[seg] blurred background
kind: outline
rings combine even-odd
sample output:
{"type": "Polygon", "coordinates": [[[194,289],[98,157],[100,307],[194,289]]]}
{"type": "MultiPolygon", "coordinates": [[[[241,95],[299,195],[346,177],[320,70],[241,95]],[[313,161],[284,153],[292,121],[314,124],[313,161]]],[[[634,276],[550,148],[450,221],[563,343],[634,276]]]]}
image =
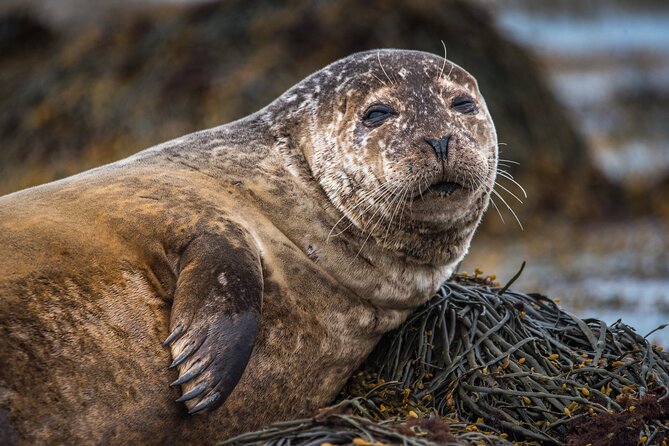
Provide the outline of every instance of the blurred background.
{"type": "MultiPolygon", "coordinates": [[[[223,124],[259,109],[312,71],[352,52],[380,47],[410,48],[443,54],[441,39],[447,44],[449,58],[476,75],[497,126],[505,171],[527,190],[527,199],[510,179],[499,178],[497,208],[490,208],[461,271],[480,269],[506,282],[526,259],[526,269],[514,287],[524,291],[537,291],[559,300],[569,311],[613,322],[621,317],[643,335],[669,319],[669,3],[663,0],[501,0],[497,1],[423,0],[204,1],[174,0],[98,0],[94,4],[87,0],[1,0],[0,11],[0,195],[62,177],[124,157],[155,144],[203,128],[223,124]],[[516,212],[523,230],[503,201],[516,212]]],[[[669,346],[669,329],[651,335],[657,341],[669,346]]]]}

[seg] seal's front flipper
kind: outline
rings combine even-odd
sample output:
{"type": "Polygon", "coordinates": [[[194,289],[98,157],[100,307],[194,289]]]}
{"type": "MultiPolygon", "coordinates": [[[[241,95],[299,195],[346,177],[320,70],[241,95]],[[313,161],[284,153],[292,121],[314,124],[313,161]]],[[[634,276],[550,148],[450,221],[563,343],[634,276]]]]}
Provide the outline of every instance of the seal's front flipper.
{"type": "Polygon", "coordinates": [[[249,360],[255,342],[260,316],[263,287],[262,271],[258,249],[249,235],[237,225],[228,225],[223,234],[205,233],[195,238],[184,251],[179,262],[178,278],[171,315],[171,333],[163,344],[171,348],[173,361],[169,368],[178,368],[180,377],[170,385],[182,387],[183,394],[176,402],[185,402],[191,414],[218,407],[226,400],[237,384],[249,360]]]}

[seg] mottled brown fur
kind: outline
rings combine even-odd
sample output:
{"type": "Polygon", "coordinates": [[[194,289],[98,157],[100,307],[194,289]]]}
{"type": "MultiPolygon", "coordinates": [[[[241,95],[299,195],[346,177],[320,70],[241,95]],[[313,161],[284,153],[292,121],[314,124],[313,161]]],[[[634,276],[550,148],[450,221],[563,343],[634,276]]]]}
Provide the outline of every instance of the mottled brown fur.
{"type": "Polygon", "coordinates": [[[354,55],[313,74],[261,111],[239,121],[174,140],[102,168],[0,198],[0,437],[22,444],[134,444],[207,443],[278,420],[303,415],[329,402],[383,333],[399,325],[414,307],[428,299],[465,253],[487,203],[496,167],[496,142],[494,128],[472,76],[438,57],[420,52],[385,50],[354,55]],[[191,359],[175,369],[167,369],[197,327],[209,342],[194,354],[215,358],[244,342],[255,343],[248,365],[242,353],[235,353],[233,364],[218,363],[206,372],[231,377],[231,367],[241,367],[243,375],[224,405],[190,416],[185,405],[173,401],[194,385],[168,386],[192,366],[191,359]],[[400,114],[375,130],[360,128],[360,116],[372,101],[389,101],[400,114]],[[424,140],[450,133],[456,136],[447,162],[438,164],[424,140]],[[476,99],[480,112],[475,116],[461,116],[449,108],[450,97],[464,90],[476,99]],[[470,187],[445,196],[424,189],[441,180],[461,181],[470,187]],[[258,329],[233,330],[238,317],[261,314],[258,329]],[[180,323],[189,330],[167,350],[160,345],[180,323]],[[373,188],[385,183],[406,194],[365,197],[373,188]],[[369,210],[355,205],[369,200],[369,210]]]}

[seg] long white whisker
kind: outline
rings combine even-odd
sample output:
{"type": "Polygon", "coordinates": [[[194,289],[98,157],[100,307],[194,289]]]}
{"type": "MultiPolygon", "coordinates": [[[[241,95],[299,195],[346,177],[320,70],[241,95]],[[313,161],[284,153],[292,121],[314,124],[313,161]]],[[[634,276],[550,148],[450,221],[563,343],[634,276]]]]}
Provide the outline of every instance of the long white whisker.
{"type": "Polygon", "coordinates": [[[429,180],[427,176],[428,175],[423,175],[419,181],[419,194],[422,201],[424,201],[423,192],[424,192],[429,188],[430,184],[429,180]],[[420,184],[422,184],[423,180],[424,180],[426,185],[424,189],[421,189],[420,184]]]}
{"type": "Polygon", "coordinates": [[[492,193],[494,193],[502,202],[509,210],[512,214],[522,230],[524,230],[524,229],[517,215],[516,214],[506,201],[498,192],[493,189],[492,188],[492,193]]]}
{"type": "Polygon", "coordinates": [[[456,65],[452,64],[448,74],[447,76],[447,80],[451,81],[450,77],[455,66],[456,65]]]}
{"type": "Polygon", "coordinates": [[[413,189],[414,185],[412,183],[411,187],[411,191],[409,193],[409,189],[408,185],[405,192],[405,196],[403,196],[403,202],[401,211],[399,219],[398,226],[401,227],[402,219],[405,207],[406,207],[407,201],[405,197],[408,192],[410,195],[409,197],[411,201],[413,198],[413,189]]]}
{"type": "Polygon", "coordinates": [[[382,70],[385,75],[390,83],[393,83],[393,81],[391,80],[382,64],[380,58],[380,52],[377,52],[377,59],[382,70]]]}
{"type": "MultiPolygon", "coordinates": [[[[444,61],[441,68],[438,80],[441,81],[443,77],[444,72],[447,61],[447,50],[445,42],[441,40],[442,45],[444,49],[444,61]]],[[[443,87],[441,84],[440,89],[440,94],[443,87]]]]}
{"type": "MultiPolygon", "coordinates": [[[[360,215],[364,215],[367,210],[375,204],[378,198],[376,196],[377,194],[382,195],[385,189],[389,187],[388,183],[383,183],[383,184],[373,189],[362,194],[359,199],[361,201],[347,211],[350,213],[362,205],[368,204],[368,207],[361,212],[360,215]],[[371,204],[367,201],[371,198],[372,203],[371,204]]],[[[328,242],[338,224],[343,220],[350,216],[344,214],[335,224],[330,231],[326,239],[326,243],[328,242]]],[[[351,222],[343,229],[336,234],[335,233],[335,237],[341,235],[345,231],[353,224],[352,219],[351,222]]]]}
{"type": "Polygon", "coordinates": [[[505,221],[496,203],[495,202],[493,197],[491,195],[490,199],[493,206],[497,212],[503,224],[505,224],[505,221]]]}
{"type": "MultiPolygon", "coordinates": [[[[382,186],[376,188],[371,191],[366,191],[368,192],[363,193],[359,199],[360,201],[349,210],[350,213],[360,206],[367,203],[367,199],[372,196],[376,194],[379,190],[383,188],[383,184],[382,186]]],[[[326,239],[326,243],[328,243],[331,236],[335,229],[341,221],[348,217],[345,213],[334,225],[331,229],[326,239]]],[[[335,237],[343,233],[353,223],[349,223],[349,225],[345,228],[336,234],[335,233],[335,237]]]]}
{"type": "Polygon", "coordinates": [[[520,162],[519,162],[512,160],[504,159],[500,158],[498,161],[502,162],[506,162],[511,163],[516,165],[520,165],[520,162]]]}
{"type": "MultiPolygon", "coordinates": [[[[368,231],[368,235],[367,236],[363,242],[355,257],[357,258],[357,256],[361,253],[363,249],[370,237],[373,233],[387,211],[387,208],[381,215],[377,218],[375,223],[372,228],[368,231]]],[[[378,212],[380,208],[380,206],[375,213],[374,213],[370,219],[370,223],[372,221],[378,212]]],[[[366,228],[369,225],[365,225],[365,230],[366,228]]]]}
{"type": "Polygon", "coordinates": [[[388,86],[388,84],[380,78],[373,73],[371,74],[380,82],[385,86],[388,86]]]}
{"type": "Polygon", "coordinates": [[[495,182],[495,185],[498,186],[508,193],[513,197],[519,202],[520,202],[522,205],[523,201],[508,189],[502,185],[497,182],[495,182]]]}
{"type": "MultiPolygon", "coordinates": [[[[384,244],[387,239],[388,232],[390,231],[390,226],[392,222],[394,215],[396,206],[399,205],[400,195],[395,193],[389,203],[387,203],[387,209],[383,212],[381,217],[385,216],[388,210],[391,210],[390,218],[386,228],[386,231],[383,238],[384,244]]],[[[395,188],[395,192],[401,188],[401,185],[399,185],[395,188]]]]}
{"type": "MultiPolygon", "coordinates": [[[[391,187],[388,187],[381,195],[381,196],[373,201],[378,202],[372,204],[376,204],[379,202],[385,201],[387,197],[391,195],[392,191],[391,187]]],[[[367,224],[364,225],[362,229],[363,231],[364,232],[374,218],[383,207],[384,206],[377,206],[377,208],[370,218],[370,219],[367,224]]],[[[360,215],[362,216],[369,208],[369,207],[360,215]]]]}
{"type": "MultiPolygon", "coordinates": [[[[387,237],[392,224],[392,222],[397,211],[402,203],[404,195],[404,194],[405,193],[401,192],[398,196],[398,198],[396,206],[391,215],[390,220],[387,227],[386,232],[384,236],[384,244],[387,240],[387,237]]],[[[399,190],[401,189],[405,190],[409,187],[407,186],[399,185],[397,189],[399,190]]]]}
{"type": "Polygon", "coordinates": [[[525,190],[511,175],[504,171],[498,171],[498,174],[500,177],[512,182],[514,184],[521,190],[525,198],[528,198],[527,194],[525,190]]]}

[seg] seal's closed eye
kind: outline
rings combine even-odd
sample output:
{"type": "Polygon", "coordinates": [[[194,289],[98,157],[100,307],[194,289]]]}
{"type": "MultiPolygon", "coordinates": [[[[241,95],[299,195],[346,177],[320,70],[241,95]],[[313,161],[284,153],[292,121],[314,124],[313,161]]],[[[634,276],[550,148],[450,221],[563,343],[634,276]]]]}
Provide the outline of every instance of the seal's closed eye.
{"type": "Polygon", "coordinates": [[[452,100],[451,107],[457,111],[464,114],[474,114],[478,112],[478,109],[472,97],[465,95],[461,95],[456,97],[452,100]]]}
{"type": "Polygon", "coordinates": [[[393,108],[385,104],[375,104],[368,108],[363,117],[364,124],[370,127],[376,127],[380,125],[387,119],[398,114],[393,108]]]}

